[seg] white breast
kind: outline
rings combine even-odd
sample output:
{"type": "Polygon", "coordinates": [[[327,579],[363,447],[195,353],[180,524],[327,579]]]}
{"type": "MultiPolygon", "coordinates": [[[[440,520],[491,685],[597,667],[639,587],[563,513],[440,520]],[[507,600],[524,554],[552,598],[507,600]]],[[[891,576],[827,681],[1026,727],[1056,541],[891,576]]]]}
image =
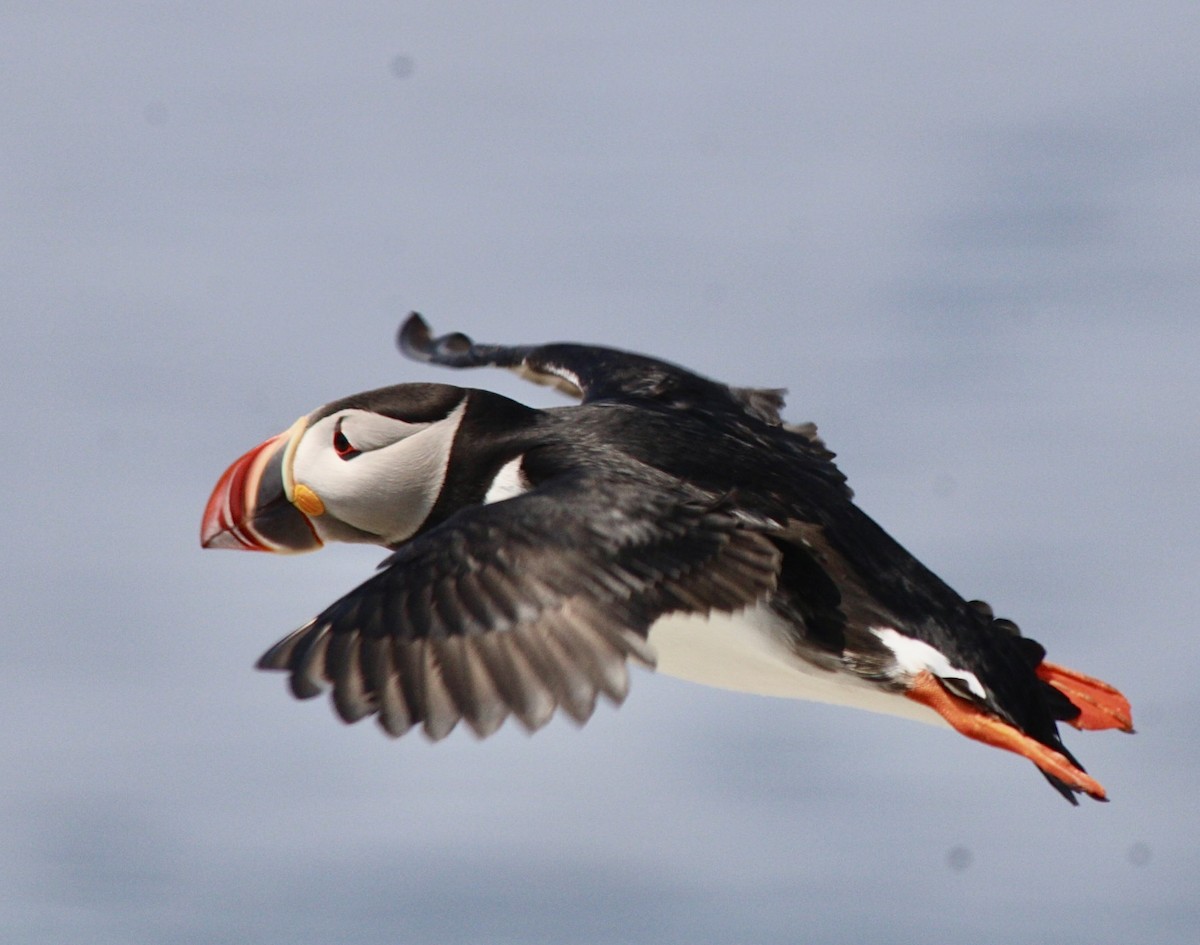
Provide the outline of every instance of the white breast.
{"type": "Polygon", "coordinates": [[[765,605],[760,604],[735,614],[715,614],[705,617],[674,614],[659,619],[650,629],[649,640],[658,655],[657,670],[667,675],[710,686],[761,695],[799,699],[849,706],[934,724],[946,724],[936,712],[897,693],[888,692],[852,674],[823,670],[799,658],[786,644],[786,624],[765,605]]]}

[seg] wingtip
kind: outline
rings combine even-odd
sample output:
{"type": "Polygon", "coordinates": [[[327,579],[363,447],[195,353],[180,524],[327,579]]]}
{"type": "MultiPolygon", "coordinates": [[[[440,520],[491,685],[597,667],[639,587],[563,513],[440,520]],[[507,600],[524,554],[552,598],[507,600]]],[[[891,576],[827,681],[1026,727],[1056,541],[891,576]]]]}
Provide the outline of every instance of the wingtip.
{"type": "Polygon", "coordinates": [[[413,360],[453,367],[471,367],[486,363],[484,349],[477,350],[470,336],[457,332],[435,337],[430,326],[418,312],[412,312],[402,324],[397,334],[397,344],[402,353],[413,360]]]}
{"type": "Polygon", "coordinates": [[[405,356],[418,361],[429,361],[433,353],[433,341],[430,326],[418,312],[412,311],[401,325],[397,333],[397,344],[400,350],[405,356]]]}

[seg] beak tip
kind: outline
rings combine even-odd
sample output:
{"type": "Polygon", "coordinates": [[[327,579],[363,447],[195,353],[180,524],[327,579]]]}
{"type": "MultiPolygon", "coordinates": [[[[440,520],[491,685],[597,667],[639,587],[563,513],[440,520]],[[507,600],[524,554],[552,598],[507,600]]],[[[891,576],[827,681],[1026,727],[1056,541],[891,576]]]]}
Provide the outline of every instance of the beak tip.
{"type": "Polygon", "coordinates": [[[201,531],[200,544],[203,549],[212,549],[229,548],[236,549],[242,548],[246,546],[239,542],[227,530],[213,531],[206,529],[201,531]]]}
{"type": "Polygon", "coordinates": [[[229,530],[222,524],[220,512],[221,504],[218,500],[220,485],[208,502],[202,521],[199,536],[201,548],[212,548],[227,547],[222,538],[228,538],[229,530]]]}

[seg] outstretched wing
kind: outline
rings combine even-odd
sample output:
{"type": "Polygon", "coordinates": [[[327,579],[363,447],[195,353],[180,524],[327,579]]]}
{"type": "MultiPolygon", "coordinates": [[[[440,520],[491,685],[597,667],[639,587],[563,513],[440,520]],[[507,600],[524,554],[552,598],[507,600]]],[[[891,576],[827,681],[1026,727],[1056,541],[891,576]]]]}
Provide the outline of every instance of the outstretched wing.
{"type": "Polygon", "coordinates": [[[414,311],[402,325],[397,336],[402,353],[415,360],[456,368],[487,366],[505,367],[536,383],[553,386],[585,403],[609,399],[637,402],[653,401],[679,407],[697,406],[749,415],[770,425],[780,425],[785,392],[780,389],[731,388],[664,361],[616,349],[597,346],[561,343],[532,346],[510,346],[476,343],[460,332],[434,337],[428,324],[414,311]]]}
{"type": "Polygon", "coordinates": [[[532,732],[546,723],[558,707],[579,723],[590,717],[599,693],[620,704],[627,692],[627,658],[653,666],[654,654],[645,639],[652,622],[666,611],[732,611],[752,603],[774,587],[779,555],[772,541],[722,508],[654,482],[638,481],[636,488],[588,473],[570,472],[512,499],[461,511],[389,556],[378,573],[265,653],[258,667],[289,671],[292,691],[298,698],[313,698],[331,683],[336,711],[348,723],[377,712],[383,729],[396,736],[421,723],[430,739],[441,739],[463,718],[480,737],[490,734],[512,713],[532,732]]]}

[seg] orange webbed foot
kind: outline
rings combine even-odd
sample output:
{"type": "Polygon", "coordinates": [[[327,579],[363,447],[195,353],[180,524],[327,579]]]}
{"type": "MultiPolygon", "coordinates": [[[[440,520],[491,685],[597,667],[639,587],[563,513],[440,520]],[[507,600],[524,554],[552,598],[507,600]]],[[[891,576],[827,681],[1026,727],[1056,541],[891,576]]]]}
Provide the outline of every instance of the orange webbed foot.
{"type": "Polygon", "coordinates": [[[1044,662],[1037,667],[1037,676],[1058,690],[1080,709],[1079,717],[1067,723],[1081,730],[1094,730],[1117,729],[1129,733],[1133,732],[1130,703],[1117,689],[1102,681],[1055,664],[1044,662]]]}
{"type": "Polygon", "coordinates": [[[1013,752],[1029,759],[1040,769],[1073,790],[1081,791],[1098,800],[1106,800],[1106,793],[1103,787],[1062,754],[1037,741],[1006,722],[964,699],[950,693],[928,670],[918,673],[907,693],[907,697],[936,711],[956,730],[968,737],[988,745],[1013,752]]]}

